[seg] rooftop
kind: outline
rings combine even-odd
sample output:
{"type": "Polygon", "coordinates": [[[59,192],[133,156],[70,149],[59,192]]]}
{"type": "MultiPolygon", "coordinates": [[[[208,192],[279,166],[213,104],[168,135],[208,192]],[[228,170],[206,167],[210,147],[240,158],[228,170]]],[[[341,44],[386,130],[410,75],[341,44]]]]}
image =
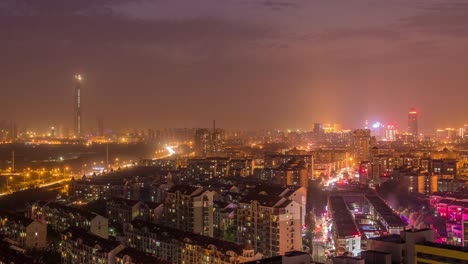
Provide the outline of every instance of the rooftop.
{"type": "Polygon", "coordinates": [[[70,227],[62,233],[67,237],[63,239],[65,240],[70,239],[68,240],[76,241],[81,240],[83,244],[89,247],[96,248],[101,252],[109,252],[113,250],[122,244],[120,242],[108,240],[95,235],[91,234],[87,232],[83,229],[75,227],[70,227]]]}
{"type": "Polygon", "coordinates": [[[0,218],[6,218],[10,221],[14,221],[20,224],[25,227],[31,224],[34,220],[27,218],[25,216],[18,214],[8,212],[4,211],[1,211],[0,214],[0,218]]]}
{"type": "Polygon", "coordinates": [[[383,199],[378,196],[372,195],[366,195],[367,200],[369,201],[374,208],[390,227],[406,227],[407,225],[387,204],[383,199]]]}
{"type": "Polygon", "coordinates": [[[429,246],[430,247],[435,247],[443,249],[451,250],[455,251],[466,252],[468,253],[468,247],[463,247],[446,244],[443,244],[432,242],[427,241],[422,243],[417,243],[417,245],[429,246]]]}
{"type": "Polygon", "coordinates": [[[196,196],[200,194],[203,189],[199,187],[192,186],[186,185],[176,185],[174,186],[168,190],[168,193],[174,193],[179,192],[183,195],[196,196]]]}
{"type": "Polygon", "coordinates": [[[131,248],[127,247],[121,251],[117,254],[116,253],[116,257],[121,259],[125,257],[126,256],[130,257],[133,263],[153,263],[164,264],[168,264],[173,263],[167,261],[161,260],[147,253],[131,248]]]}
{"type": "Polygon", "coordinates": [[[343,197],[341,196],[329,196],[329,200],[330,208],[334,223],[339,237],[343,238],[347,237],[360,236],[358,229],[356,226],[353,218],[347,207],[343,197]]]}
{"type": "Polygon", "coordinates": [[[0,262],[5,263],[13,263],[30,264],[34,263],[33,259],[13,249],[12,247],[13,246],[8,243],[3,241],[3,239],[0,235],[0,262]]]}
{"type": "Polygon", "coordinates": [[[121,206],[132,207],[138,204],[139,202],[138,200],[134,200],[126,199],[118,197],[112,197],[106,201],[108,202],[106,203],[112,203],[116,205],[121,206]]]}
{"type": "Polygon", "coordinates": [[[371,240],[380,241],[385,242],[399,244],[404,244],[405,242],[403,238],[399,235],[395,234],[390,234],[392,235],[388,235],[374,238],[368,239],[371,240]]]}
{"type": "Polygon", "coordinates": [[[250,203],[253,201],[257,201],[263,206],[272,207],[276,207],[276,205],[283,200],[282,198],[286,199],[293,193],[301,187],[291,186],[286,187],[278,185],[274,185],[264,186],[259,185],[252,189],[241,199],[240,203],[250,203]]]}
{"type": "Polygon", "coordinates": [[[379,251],[371,250],[364,250],[366,251],[362,251],[361,254],[372,253],[372,254],[385,255],[391,255],[391,253],[379,251]]]}
{"type": "Polygon", "coordinates": [[[300,256],[309,255],[308,253],[297,251],[290,251],[292,252],[287,252],[282,256],[276,256],[268,258],[246,262],[244,263],[247,264],[282,264],[284,259],[288,261],[288,263],[291,263],[292,260],[288,260],[287,259],[296,257],[300,256]]]}
{"type": "Polygon", "coordinates": [[[466,201],[460,200],[456,200],[452,202],[449,206],[456,206],[461,207],[468,208],[468,201],[464,200],[466,201]]]}
{"type": "Polygon", "coordinates": [[[57,210],[63,213],[79,214],[85,217],[89,220],[90,220],[96,217],[98,215],[95,213],[93,213],[83,210],[73,207],[61,204],[54,202],[50,202],[45,205],[45,207],[46,207],[57,210]]]}
{"type": "Polygon", "coordinates": [[[227,241],[217,239],[201,235],[183,231],[169,227],[164,226],[150,223],[139,220],[135,220],[130,224],[136,229],[141,229],[145,228],[151,233],[158,234],[158,238],[163,240],[168,239],[174,239],[179,241],[183,243],[185,239],[189,239],[191,243],[202,247],[206,249],[211,245],[215,246],[218,250],[224,253],[231,251],[235,252],[240,256],[243,252],[243,247],[239,244],[227,241]]]}

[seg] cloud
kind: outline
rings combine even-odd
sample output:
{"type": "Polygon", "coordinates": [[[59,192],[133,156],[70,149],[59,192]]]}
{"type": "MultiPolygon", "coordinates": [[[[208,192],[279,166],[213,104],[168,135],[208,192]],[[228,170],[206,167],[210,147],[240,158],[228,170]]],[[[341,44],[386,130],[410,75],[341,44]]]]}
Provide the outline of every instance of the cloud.
{"type": "Polygon", "coordinates": [[[281,11],[285,9],[296,9],[301,8],[302,5],[299,2],[290,0],[291,1],[287,1],[281,0],[283,1],[277,0],[263,0],[265,1],[253,2],[258,6],[263,6],[275,11],[281,11]]]}
{"type": "Polygon", "coordinates": [[[401,40],[407,39],[404,33],[400,31],[395,29],[383,28],[363,28],[361,29],[334,29],[318,34],[316,37],[317,40],[326,42],[335,41],[347,40],[352,39],[378,39],[390,41],[401,40]]]}
{"type": "Polygon", "coordinates": [[[402,29],[406,29],[420,33],[454,37],[468,37],[468,2],[464,1],[444,1],[420,8],[418,13],[412,16],[400,20],[402,29]]]}
{"type": "Polygon", "coordinates": [[[0,14],[11,16],[42,16],[47,15],[47,16],[80,15],[98,15],[109,14],[109,10],[106,6],[112,3],[114,4],[125,0],[78,0],[80,1],[72,0],[43,0],[39,1],[31,0],[5,0],[0,6],[0,14]]]}
{"type": "Polygon", "coordinates": [[[108,48],[116,52],[159,58],[172,63],[189,63],[226,58],[243,57],[255,54],[256,49],[261,46],[259,43],[267,42],[274,34],[274,30],[268,26],[216,17],[202,17],[173,20],[167,19],[146,20],[136,19],[129,19],[115,14],[109,15],[65,15],[69,13],[83,12],[91,9],[81,6],[64,11],[62,15],[28,15],[0,16],[0,32],[4,41],[0,43],[0,47],[8,45],[27,48],[62,49],[86,53],[108,48]]]}

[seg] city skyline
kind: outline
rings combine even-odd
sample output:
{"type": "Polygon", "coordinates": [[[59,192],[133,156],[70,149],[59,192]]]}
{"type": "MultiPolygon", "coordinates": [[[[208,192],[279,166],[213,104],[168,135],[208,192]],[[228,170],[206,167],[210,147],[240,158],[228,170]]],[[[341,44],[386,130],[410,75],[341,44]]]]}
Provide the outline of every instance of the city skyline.
{"type": "Polygon", "coordinates": [[[0,43],[0,54],[3,60],[0,77],[3,96],[10,99],[0,105],[4,120],[13,120],[21,126],[45,128],[57,124],[73,129],[73,74],[80,73],[86,77],[86,87],[83,91],[84,128],[97,127],[97,118],[103,118],[107,127],[118,128],[209,127],[211,119],[216,119],[227,128],[257,129],[261,128],[296,129],[311,129],[314,122],[339,123],[348,128],[360,128],[364,120],[396,123],[401,131],[406,125],[407,110],[414,107],[421,112],[420,123],[421,130],[463,126],[465,122],[466,105],[462,95],[468,83],[464,73],[467,60],[463,50],[468,40],[466,22],[468,5],[459,1],[440,1],[375,3],[364,0],[355,1],[352,5],[341,1],[316,2],[312,1],[204,1],[136,2],[124,1],[44,1],[40,3],[7,1],[0,4],[0,32],[6,41],[0,43]]]}
{"type": "MultiPolygon", "coordinates": [[[[118,132],[134,130],[159,129],[182,129],[209,128],[208,119],[198,126],[188,127],[178,126],[172,127],[152,126],[150,125],[138,127],[122,126],[116,125],[112,126],[104,125],[105,119],[100,117],[94,118],[90,121],[83,118],[82,108],[77,106],[81,104],[80,96],[78,96],[78,90],[80,90],[79,94],[81,94],[81,83],[78,84],[80,88],[75,87],[75,93],[74,112],[72,118],[72,122],[68,120],[63,123],[53,122],[48,122],[36,127],[32,127],[25,124],[18,124],[15,120],[9,119],[0,120],[9,124],[9,129],[16,133],[23,132],[21,133],[32,132],[42,134],[49,134],[58,129],[63,132],[67,131],[77,135],[85,136],[90,133],[96,133],[103,137],[105,131],[112,132],[118,132]],[[68,123],[73,123],[69,127],[68,123]]],[[[450,124],[446,127],[439,126],[427,125],[422,129],[418,129],[420,117],[420,111],[413,107],[409,109],[409,116],[416,115],[418,120],[415,131],[409,124],[410,120],[406,120],[406,125],[404,122],[400,123],[376,118],[363,120],[358,124],[344,127],[342,122],[306,122],[304,125],[297,127],[284,126],[280,127],[262,127],[254,128],[232,127],[227,124],[224,128],[231,130],[248,131],[252,132],[262,130],[275,130],[287,132],[311,132],[315,130],[315,126],[319,124],[328,127],[328,132],[349,131],[357,129],[369,129],[378,135],[380,129],[389,128],[400,134],[408,133],[415,135],[432,135],[442,130],[451,130],[456,131],[460,129],[466,129],[468,123],[450,124]]]]}
{"type": "Polygon", "coordinates": [[[204,264],[281,264],[304,263],[317,264],[468,263],[468,74],[468,0],[124,0],[0,0],[0,201],[0,263],[19,264],[204,264]]]}

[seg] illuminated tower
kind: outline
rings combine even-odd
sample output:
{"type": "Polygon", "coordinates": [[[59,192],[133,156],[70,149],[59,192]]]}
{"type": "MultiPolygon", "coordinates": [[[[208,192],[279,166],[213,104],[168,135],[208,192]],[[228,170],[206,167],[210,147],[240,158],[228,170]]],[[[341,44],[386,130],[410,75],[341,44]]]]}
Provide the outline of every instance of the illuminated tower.
{"type": "Polygon", "coordinates": [[[75,132],[75,136],[79,138],[82,137],[82,114],[81,95],[81,91],[83,78],[80,74],[76,74],[75,77],[76,84],[75,87],[75,118],[74,122],[75,132]]]}
{"type": "Polygon", "coordinates": [[[412,135],[417,137],[418,135],[418,113],[415,108],[411,108],[408,115],[408,133],[410,133],[412,135]]]}

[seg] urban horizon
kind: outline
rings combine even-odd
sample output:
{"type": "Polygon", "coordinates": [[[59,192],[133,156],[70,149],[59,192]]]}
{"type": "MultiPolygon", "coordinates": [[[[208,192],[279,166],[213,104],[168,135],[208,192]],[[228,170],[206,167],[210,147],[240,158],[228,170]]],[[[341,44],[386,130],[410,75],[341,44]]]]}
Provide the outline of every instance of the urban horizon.
{"type": "Polygon", "coordinates": [[[383,1],[363,0],[137,0],[0,0],[0,164],[0,264],[363,264],[468,263],[468,74],[468,0],[383,1]]]}

